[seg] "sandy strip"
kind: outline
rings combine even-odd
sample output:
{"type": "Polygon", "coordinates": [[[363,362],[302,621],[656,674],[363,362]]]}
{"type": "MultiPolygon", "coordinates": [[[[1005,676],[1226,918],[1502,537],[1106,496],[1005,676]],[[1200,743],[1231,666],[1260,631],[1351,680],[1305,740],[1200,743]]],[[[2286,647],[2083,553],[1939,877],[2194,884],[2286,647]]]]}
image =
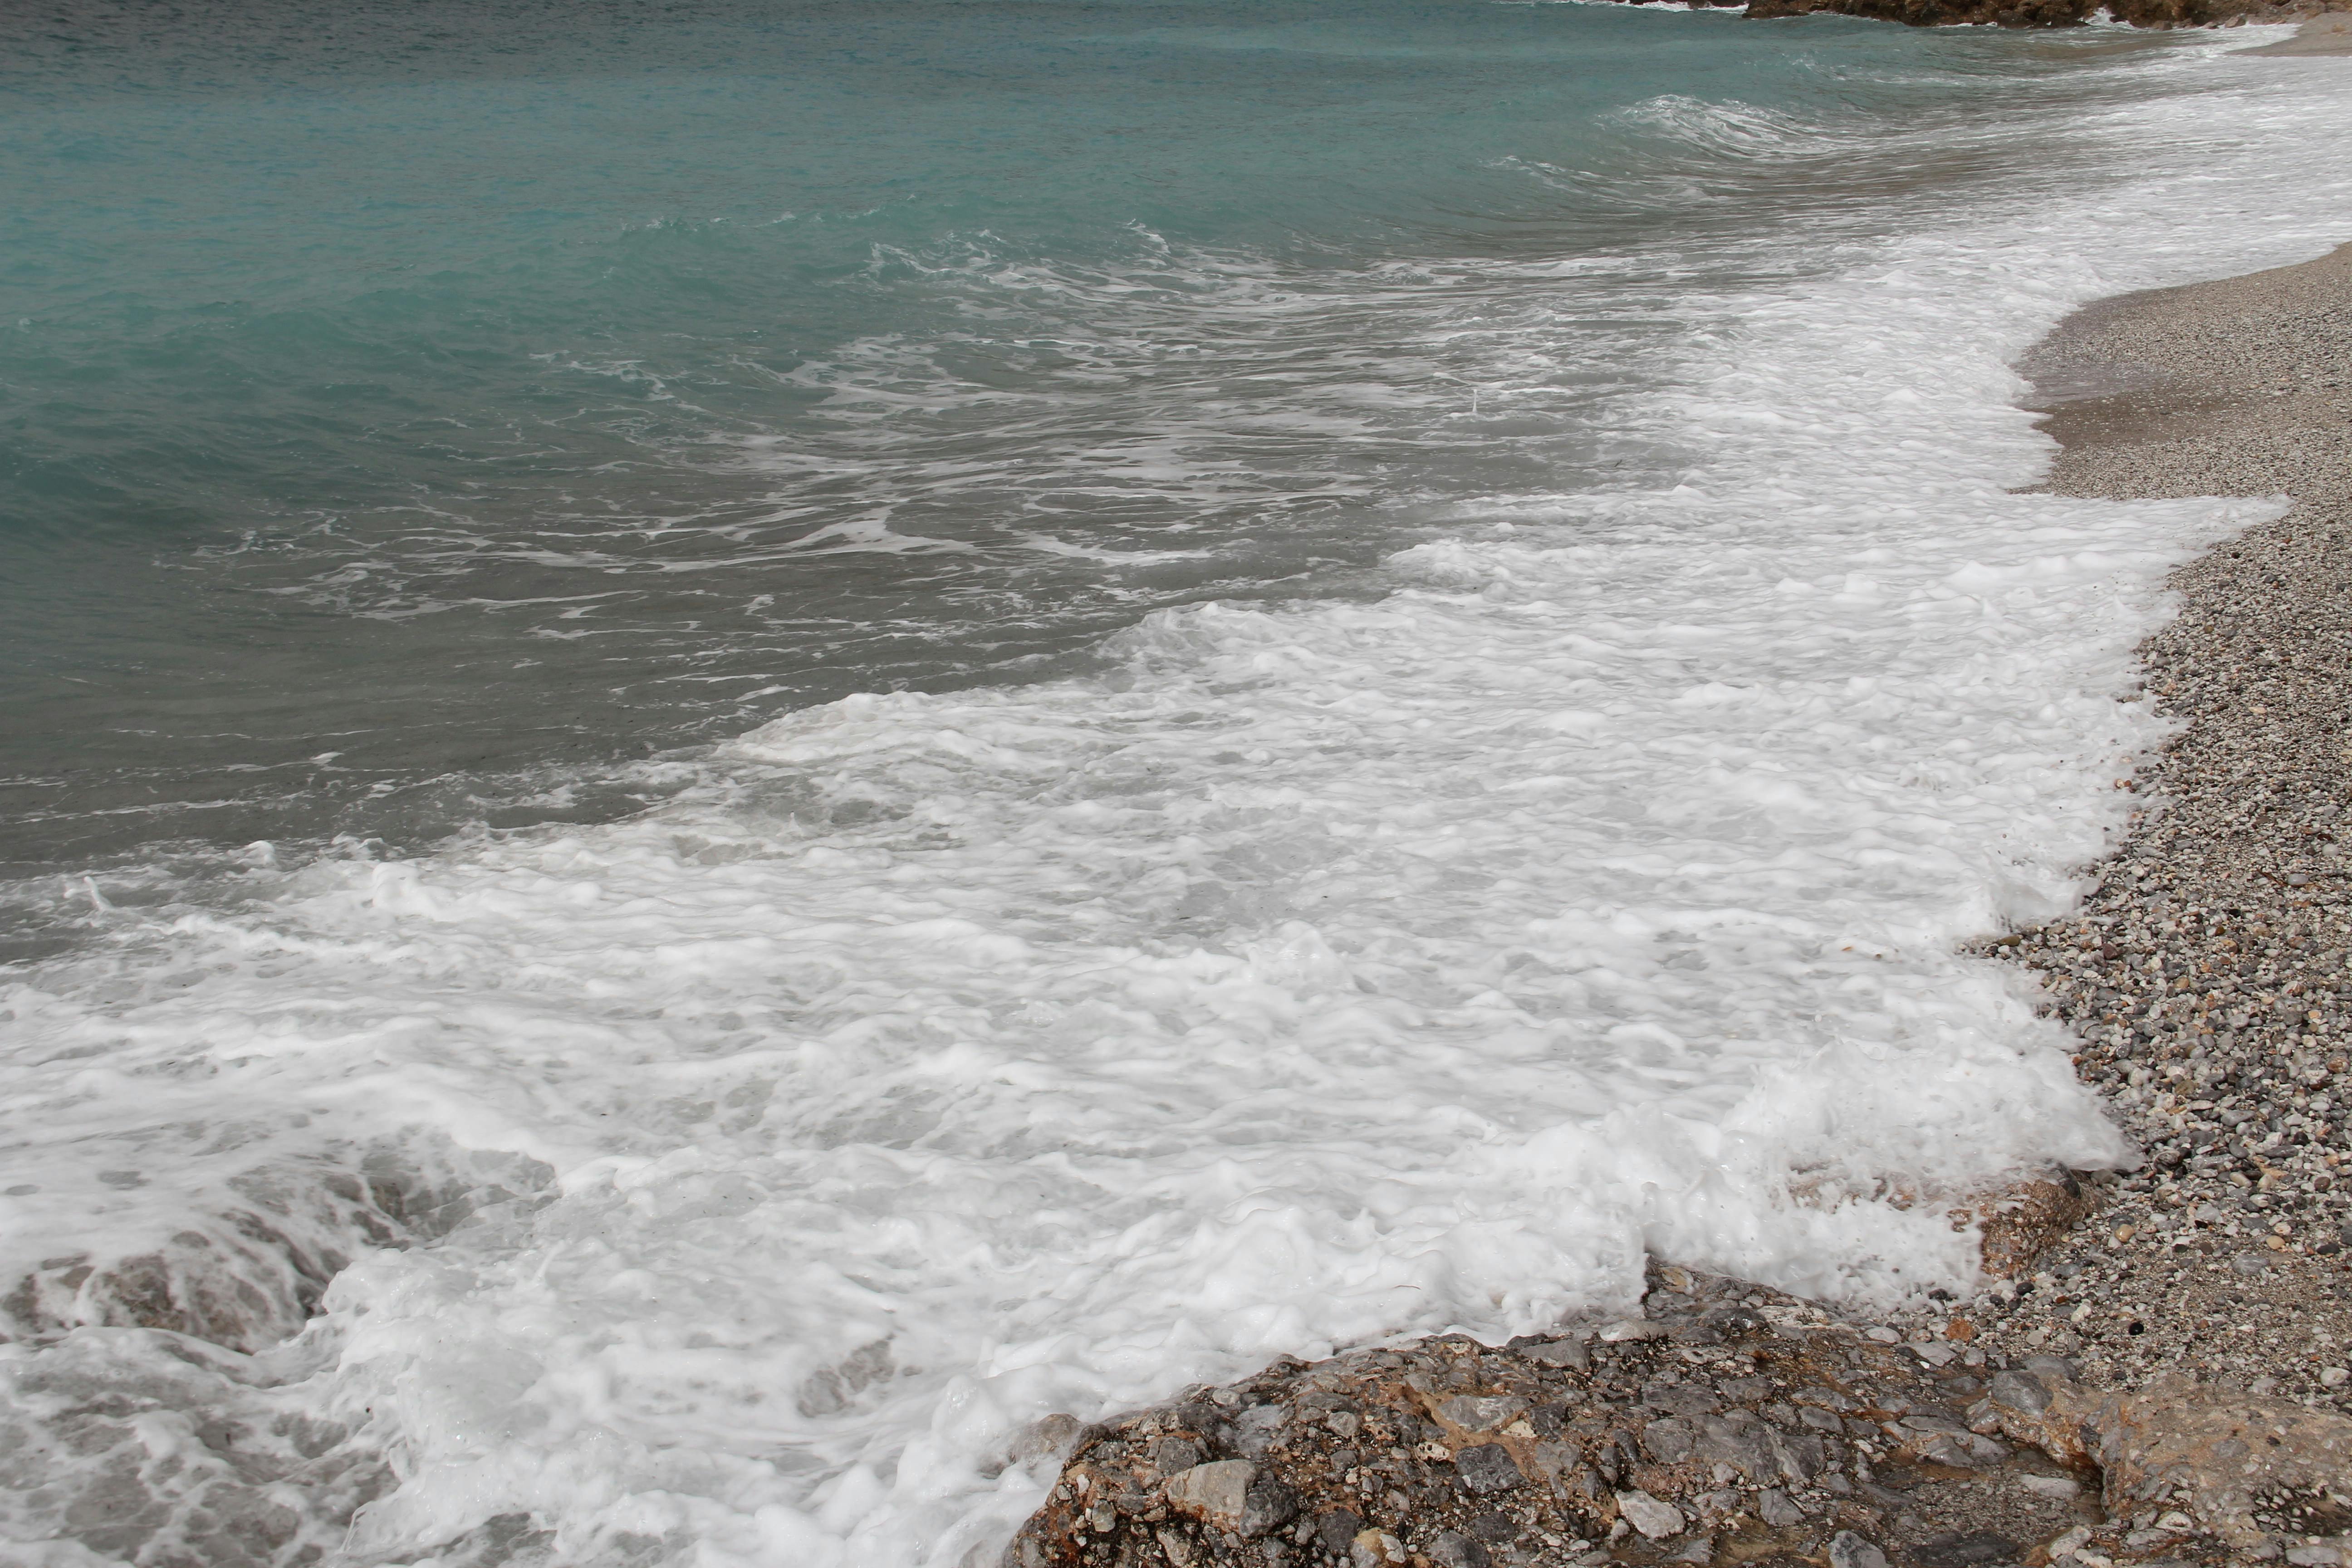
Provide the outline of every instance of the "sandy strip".
{"type": "Polygon", "coordinates": [[[2116,497],[2293,494],[2294,510],[2231,541],[2176,574],[2183,613],[2143,647],[2152,700],[2184,727],[2136,781],[2149,801],[2080,915],[2026,933],[2007,951],[2044,975],[2053,1005],[2084,1038],[2077,1068],[2152,1157],[2143,1172],[2105,1183],[2106,1203],[2066,1246],[2044,1257],[2030,1289],[1984,1314],[1985,1348],[2017,1356],[2045,1346],[2079,1358],[2087,1381],[2129,1386],[2165,1368],[2188,1367],[2221,1384],[2352,1410],[2352,245],[2308,265],[2105,301],[2071,318],[2028,362],[2063,448],[2047,488],[2061,494],[2116,497]]]}

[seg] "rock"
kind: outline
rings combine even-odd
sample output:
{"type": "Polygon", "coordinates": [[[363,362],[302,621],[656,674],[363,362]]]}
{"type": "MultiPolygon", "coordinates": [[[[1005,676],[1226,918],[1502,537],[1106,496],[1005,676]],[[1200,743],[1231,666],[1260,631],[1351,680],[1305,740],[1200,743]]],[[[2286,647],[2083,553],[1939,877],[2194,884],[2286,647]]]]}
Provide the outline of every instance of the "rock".
{"type": "Polygon", "coordinates": [[[1276,1441],[1290,1413],[1281,1405],[1261,1405],[1244,1409],[1233,1424],[1234,1447],[1245,1456],[1254,1458],[1261,1457],[1276,1441]]]}
{"type": "Polygon", "coordinates": [[[2254,1515],[2258,1496],[2326,1489],[2352,1472],[2352,1419],[2288,1402],[2200,1387],[2190,1376],[2174,1373],[2135,1394],[2102,1393],[2064,1379],[2043,1378],[2049,1402],[2038,1414],[2001,1405],[2003,1431],[2066,1464],[2095,1464],[2102,1473],[2105,1503],[2113,1514],[2134,1512],[2155,1501],[2186,1494],[2189,1512],[2240,1551],[2250,1551],[2267,1539],[2254,1515]]]}
{"type": "MultiPolygon", "coordinates": [[[[1661,1540],[1677,1533],[1685,1527],[1685,1517],[1679,1510],[1643,1490],[1632,1489],[1616,1493],[1616,1500],[1621,1516],[1646,1539],[1661,1540]]],[[[1884,1568],[1883,1559],[1874,1568],[1884,1568]]]]}
{"type": "Polygon", "coordinates": [[[1759,1483],[1770,1479],[1780,1468],[1772,1452],[1776,1436],[1762,1419],[1748,1410],[1735,1408],[1721,1415],[1704,1417],[1697,1449],[1701,1458],[1714,1463],[1730,1464],[1750,1481],[1759,1483]]]}
{"type": "Polygon", "coordinates": [[[1528,1410],[1530,1405],[1526,1399],[1514,1396],[1478,1396],[1464,1395],[1448,1399],[1437,1406],[1435,1414],[1446,1423],[1466,1432],[1478,1433],[1497,1430],[1528,1410]]]}
{"type": "MultiPolygon", "coordinates": [[[[2174,1531],[2149,1548],[2159,1555],[2188,1529],[2156,1518],[2173,1506],[2178,1455],[2125,1397],[2084,1389],[2065,1360],[2044,1355],[2007,1370],[1929,1367],[1904,1342],[1871,1342],[1827,1315],[1784,1300],[1770,1309],[1774,1332],[1731,1346],[1685,1339],[1683,1331],[1762,1287],[1687,1275],[1692,1289],[1649,1296],[1660,1337],[1593,1345],[1585,1372],[1529,1352],[1561,1342],[1489,1346],[1460,1335],[1346,1352],[1313,1365],[1286,1360],[1220,1390],[1188,1389],[1171,1404],[1107,1418],[1082,1430],[1059,1479],[1006,1552],[1010,1568],[1348,1568],[1360,1559],[1381,1567],[1453,1568],[1487,1558],[1487,1568],[1562,1568],[1591,1555],[1565,1542],[1612,1536],[1618,1553],[1658,1562],[1750,1548],[1825,1563],[1826,1537],[1846,1526],[1914,1542],[1947,1531],[1911,1568],[1990,1568],[1990,1544],[1961,1539],[1971,1531],[2032,1542],[2072,1497],[2067,1478],[1999,1472],[2018,1485],[1986,1485],[2008,1439],[2042,1448],[2067,1466],[2106,1469],[2110,1512],[2129,1529],[2174,1531]],[[1848,1438],[1896,1447],[1891,1466],[1848,1447],[1848,1438]],[[2160,1476],[2160,1494],[2126,1495],[2160,1476]]],[[[2245,1444],[2234,1463],[2268,1467],[2273,1435],[2290,1457],[2303,1451],[2297,1431],[2263,1429],[2262,1455],[2245,1444]]],[[[2215,1489],[2262,1489],[2218,1470],[2185,1492],[2209,1512],[2215,1489]]],[[[2334,1415],[2255,1400],[2282,1421],[2336,1422],[2334,1415]]],[[[2264,1506],[2315,1523],[2289,1499],[2264,1506]]],[[[2090,1300],[2078,1268],[2064,1277],[2090,1300]]]]}
{"type": "Polygon", "coordinates": [[[1346,1554],[1358,1533],[1364,1529],[1364,1521],[1358,1514],[1347,1510],[1336,1510],[1321,1515],[1316,1521],[1315,1533],[1326,1550],[1336,1556],[1346,1554]]]}
{"type": "Polygon", "coordinates": [[[1254,1539],[1296,1517],[1297,1502],[1286,1488],[1249,1460],[1223,1460],[1194,1466],[1171,1478],[1164,1489],[1170,1509],[1215,1529],[1254,1539]]]}
{"type": "Polygon", "coordinates": [[[1521,1533],[1521,1525],[1507,1515],[1488,1510],[1475,1516],[1468,1522],[1468,1532],[1476,1539],[1489,1542],[1510,1542],[1521,1533]]]}
{"type": "Polygon", "coordinates": [[[1580,1373],[1589,1372],[1591,1364],[1590,1349],[1581,1336],[1515,1346],[1518,1354],[1544,1364],[1573,1370],[1580,1373]]]}
{"type": "Polygon", "coordinates": [[[2050,1393],[2032,1373],[2008,1371],[1998,1374],[1992,1379],[1987,1396],[1997,1405],[2030,1415],[2038,1415],[2049,1406],[2050,1393]]]}
{"type": "Polygon", "coordinates": [[[1987,1436],[1980,1436],[1947,1415],[1929,1415],[1905,1416],[1900,1423],[1906,1445],[1928,1461],[1961,1468],[1978,1468],[1999,1463],[2008,1457],[2009,1448],[1987,1436]]]}
{"type": "Polygon", "coordinates": [[[1954,1531],[1932,1537],[1913,1548],[1913,1556],[1919,1568],[1975,1568],[1980,1564],[2013,1562],[2019,1551],[2016,1543],[1991,1531],[1954,1531]]]}
{"type": "Polygon", "coordinates": [[[1643,1319],[1628,1319],[1612,1322],[1602,1329],[1598,1336],[1604,1343],[1639,1342],[1666,1338],[1670,1331],[1664,1325],[1643,1319]]]}
{"type": "Polygon", "coordinates": [[[2090,1193],[2072,1173],[2055,1169],[2042,1176],[1976,1195],[1952,1210],[1956,1225],[1973,1219],[1980,1231],[1979,1250],[1985,1273],[1996,1279],[2015,1279],[2029,1271],[2033,1259],[2075,1224],[2089,1215],[2094,1205],[2090,1193]]]}
{"type": "Polygon", "coordinates": [[[1720,1401],[1704,1388],[1689,1384],[1653,1383],[1643,1389],[1643,1403],[1649,1407],[1682,1416],[1698,1416],[1710,1414],[1719,1408],[1720,1401]]]}
{"type": "Polygon", "coordinates": [[[1026,1464],[1044,1458],[1061,1458],[1076,1445],[1085,1426],[1075,1415],[1056,1413],[1042,1418],[1023,1430],[1011,1446],[1010,1456],[1016,1464],[1026,1464]]]}
{"type": "MultiPolygon", "coordinates": [[[[2162,28],[2220,23],[2251,15],[2265,20],[2276,13],[2265,10],[2262,0],[2117,0],[2103,7],[2090,0],[1749,0],[1744,14],[1751,19],[1770,19],[1822,13],[1837,14],[1915,26],[1989,26],[2020,28],[2070,27],[2101,17],[2138,26],[2162,28]]],[[[1738,0],[1691,0],[1701,5],[1736,5],[1738,0]]]]}
{"type": "Polygon", "coordinates": [[[1197,1442],[1180,1436],[1167,1436],[1152,1444],[1150,1450],[1150,1462],[1161,1475],[1171,1477],[1202,1465],[1206,1457],[1197,1442]]]}
{"type": "Polygon", "coordinates": [[[1474,1493],[1486,1495],[1509,1489],[1523,1485],[1525,1477],[1507,1448],[1494,1443],[1464,1447],[1454,1456],[1456,1469],[1465,1485],[1474,1493]]]}
{"type": "Polygon", "coordinates": [[[1484,1545],[1476,1541],[1453,1531],[1442,1531],[1429,1542],[1425,1553],[1433,1568],[1490,1568],[1490,1556],[1484,1545]]]}
{"type": "Polygon", "coordinates": [[[1649,1456],[1663,1464],[1677,1464],[1690,1455],[1696,1440],[1696,1434],[1687,1423],[1676,1418],[1665,1418],[1647,1424],[1642,1430],[1642,1447],[1649,1456]]]}
{"type": "Polygon", "coordinates": [[[1821,1436],[1809,1433],[1780,1433],[1768,1430],[1765,1435],[1781,1476],[1794,1484],[1809,1484],[1825,1469],[1827,1462],[1826,1448],[1821,1436]]]}
{"type": "Polygon", "coordinates": [[[1840,1531],[1832,1538],[1828,1550],[1829,1568],[1887,1568],[1887,1558],[1877,1545],[1851,1531],[1840,1531]]]}

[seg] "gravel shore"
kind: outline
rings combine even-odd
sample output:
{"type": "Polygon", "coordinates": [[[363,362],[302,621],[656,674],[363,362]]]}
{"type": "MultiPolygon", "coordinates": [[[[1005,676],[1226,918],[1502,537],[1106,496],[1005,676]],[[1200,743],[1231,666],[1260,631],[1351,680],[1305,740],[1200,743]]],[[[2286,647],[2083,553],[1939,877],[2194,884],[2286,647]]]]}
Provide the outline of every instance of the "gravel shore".
{"type": "Polygon", "coordinates": [[[2053,403],[2048,427],[2064,446],[2046,488],[2062,494],[2116,497],[2292,494],[2292,510],[2229,541],[2176,574],[2182,613],[2144,647],[2149,700],[2182,726],[2133,782],[2148,802],[2079,914],[2015,937],[2002,951],[2042,973],[2052,1006],[2084,1040],[2076,1066],[2150,1156],[2142,1171],[2099,1183],[2100,1209],[2020,1286],[1978,1305],[1981,1343],[2016,1355],[2048,1347],[2079,1357],[2087,1380],[2129,1385],[2163,1368],[2191,1368],[2223,1384],[2352,1408],[2352,978],[2345,965],[2352,942],[2352,246],[2308,265],[2102,302],[2066,322],[2025,365],[2039,384],[2075,394],[2053,403]]]}

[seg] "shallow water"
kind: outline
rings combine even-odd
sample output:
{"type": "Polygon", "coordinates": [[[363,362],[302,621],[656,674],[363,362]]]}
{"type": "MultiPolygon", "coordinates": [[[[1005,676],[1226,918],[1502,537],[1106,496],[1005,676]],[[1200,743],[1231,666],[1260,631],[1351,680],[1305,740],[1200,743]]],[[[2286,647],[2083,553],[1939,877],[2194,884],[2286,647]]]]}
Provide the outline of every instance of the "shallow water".
{"type": "Polygon", "coordinates": [[[1939,1201],[2020,1163],[2127,1160],[2013,977],[1956,955],[1962,941],[2063,907],[2129,800],[2112,785],[2157,727],[2124,693],[2167,567],[2262,504],[2106,504],[2016,493],[2047,458],[2007,366],[2083,299],[2315,254],[2352,218],[2351,91],[2329,62],[2234,61],[2223,37],[1996,37],[1599,6],[901,5],[272,11],[247,29],[178,29],[144,11],[11,48],[6,377],[12,889],[0,1250],[6,1533],[44,1562],[985,1563],[1048,1479],[1005,1447],[1038,1415],[1094,1415],[1288,1353],[1456,1325],[1492,1337],[1629,1300],[1644,1250],[1813,1292],[1885,1299],[1968,1277],[1939,1201]]]}

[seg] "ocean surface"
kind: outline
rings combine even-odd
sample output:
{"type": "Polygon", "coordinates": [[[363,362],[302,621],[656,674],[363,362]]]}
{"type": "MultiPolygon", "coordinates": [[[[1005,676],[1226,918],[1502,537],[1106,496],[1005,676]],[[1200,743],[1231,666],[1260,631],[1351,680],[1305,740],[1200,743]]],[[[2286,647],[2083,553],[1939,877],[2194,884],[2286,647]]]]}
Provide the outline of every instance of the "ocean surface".
{"type": "Polygon", "coordinates": [[[2129,693],[2168,568],[2271,502],[2084,502],[2030,492],[2049,455],[2009,365],[2064,311],[2095,296],[2305,258],[2352,236],[2352,78],[2338,60],[2242,58],[2265,35],[2024,34],[1491,0],[357,0],[164,5],[121,0],[0,17],[0,1556],[27,1564],[984,1567],[1052,1479],[1018,1435],[1053,1411],[1089,1418],[1291,1355],[1452,1327],[1494,1339],[1633,1300],[1644,1253],[1851,1300],[1970,1284],[1951,1200],[2023,1164],[2129,1161],[2022,985],[1960,944],[2064,908],[2134,798],[2115,787],[2161,726],[2129,693]]]}

